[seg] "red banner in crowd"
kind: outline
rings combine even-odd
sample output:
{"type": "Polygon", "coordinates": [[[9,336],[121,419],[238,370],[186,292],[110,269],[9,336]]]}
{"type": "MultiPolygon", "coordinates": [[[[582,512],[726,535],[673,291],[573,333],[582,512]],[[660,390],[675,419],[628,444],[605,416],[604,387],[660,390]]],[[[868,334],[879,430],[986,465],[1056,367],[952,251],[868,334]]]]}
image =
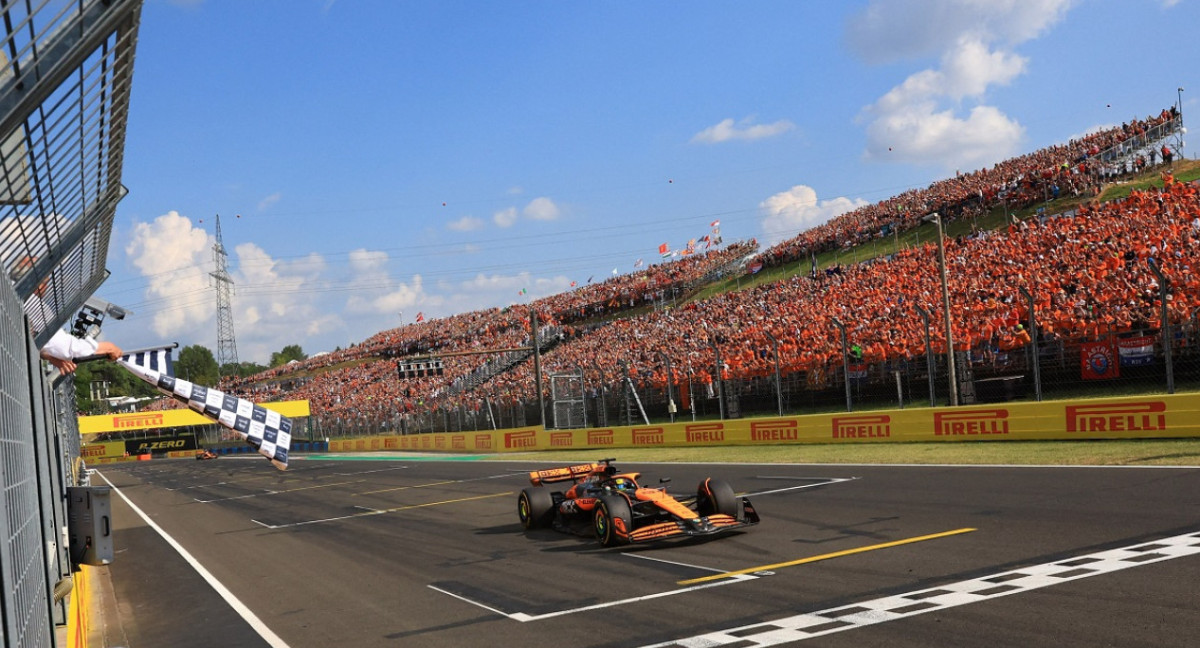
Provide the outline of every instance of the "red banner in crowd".
{"type": "Polygon", "coordinates": [[[1120,372],[1120,368],[1116,353],[1110,341],[1083,343],[1081,347],[1081,378],[1091,380],[1118,378],[1120,372]]]}

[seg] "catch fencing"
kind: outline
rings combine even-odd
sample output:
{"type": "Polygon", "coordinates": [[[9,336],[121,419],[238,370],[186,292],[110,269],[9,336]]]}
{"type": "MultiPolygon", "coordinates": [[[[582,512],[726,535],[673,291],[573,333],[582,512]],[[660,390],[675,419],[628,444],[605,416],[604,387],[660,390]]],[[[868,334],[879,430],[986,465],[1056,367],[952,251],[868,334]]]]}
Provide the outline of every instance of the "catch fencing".
{"type": "Polygon", "coordinates": [[[108,275],[104,266],[117,202],[127,193],[121,182],[129,91],[142,0],[48,0],[39,2],[5,2],[0,8],[4,20],[0,38],[0,477],[5,514],[0,520],[0,648],[33,648],[59,645],[68,622],[74,569],[68,538],[68,487],[86,485],[88,473],[81,461],[73,379],[44,371],[38,349],[77,314],[108,275]]]}

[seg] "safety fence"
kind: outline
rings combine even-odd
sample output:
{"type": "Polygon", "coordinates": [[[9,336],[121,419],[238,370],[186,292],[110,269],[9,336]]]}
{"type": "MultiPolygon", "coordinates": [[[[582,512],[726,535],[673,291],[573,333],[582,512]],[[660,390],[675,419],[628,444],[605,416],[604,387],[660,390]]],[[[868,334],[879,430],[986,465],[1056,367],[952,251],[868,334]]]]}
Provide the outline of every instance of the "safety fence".
{"type": "Polygon", "coordinates": [[[627,448],[770,446],[806,444],[872,444],[902,442],[939,442],[1193,438],[1200,435],[1200,393],[1097,399],[1071,399],[1050,401],[899,410],[893,409],[859,413],[816,414],[717,421],[660,423],[559,430],[536,427],[497,430],[460,431],[414,435],[382,435],[330,440],[330,452],[417,451],[476,453],[495,453],[552,450],[597,450],[605,452],[627,448]]]}
{"type": "Polygon", "coordinates": [[[71,488],[87,485],[88,473],[81,459],[73,378],[44,372],[39,349],[83,308],[109,273],[104,267],[116,205],[126,192],[121,183],[130,83],[142,0],[49,0],[3,3],[0,36],[0,402],[0,491],[5,513],[0,519],[0,648],[27,648],[85,644],[77,623],[79,597],[71,592],[86,541],[74,533],[82,517],[71,488]]]}

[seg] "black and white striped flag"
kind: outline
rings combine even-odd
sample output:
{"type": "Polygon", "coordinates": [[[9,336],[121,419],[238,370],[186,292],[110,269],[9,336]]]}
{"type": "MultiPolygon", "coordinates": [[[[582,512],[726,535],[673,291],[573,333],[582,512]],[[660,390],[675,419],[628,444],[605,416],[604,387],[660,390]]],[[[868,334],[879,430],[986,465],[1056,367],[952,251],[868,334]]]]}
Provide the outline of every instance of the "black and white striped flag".
{"type": "Polygon", "coordinates": [[[124,355],[118,363],[165,394],[187,405],[191,409],[237,433],[281,470],[286,470],[291,440],[292,419],[247,400],[229,395],[221,391],[201,386],[173,376],[171,357],[172,346],[134,352],[124,355]]]}

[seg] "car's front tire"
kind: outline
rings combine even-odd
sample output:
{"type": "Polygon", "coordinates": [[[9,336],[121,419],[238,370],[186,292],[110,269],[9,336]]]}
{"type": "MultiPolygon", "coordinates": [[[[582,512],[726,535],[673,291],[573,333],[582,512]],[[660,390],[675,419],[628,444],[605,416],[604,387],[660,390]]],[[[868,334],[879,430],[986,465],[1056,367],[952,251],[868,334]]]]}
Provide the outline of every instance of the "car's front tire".
{"type": "Polygon", "coordinates": [[[595,509],[593,520],[593,525],[596,537],[600,544],[606,547],[610,547],[629,543],[629,534],[632,530],[632,513],[629,503],[624,497],[617,495],[607,495],[602,497],[595,509]]]}
{"type": "Polygon", "coordinates": [[[739,501],[731,485],[722,480],[709,478],[700,483],[697,490],[697,512],[702,516],[717,514],[724,514],[740,519],[739,501]]]}

